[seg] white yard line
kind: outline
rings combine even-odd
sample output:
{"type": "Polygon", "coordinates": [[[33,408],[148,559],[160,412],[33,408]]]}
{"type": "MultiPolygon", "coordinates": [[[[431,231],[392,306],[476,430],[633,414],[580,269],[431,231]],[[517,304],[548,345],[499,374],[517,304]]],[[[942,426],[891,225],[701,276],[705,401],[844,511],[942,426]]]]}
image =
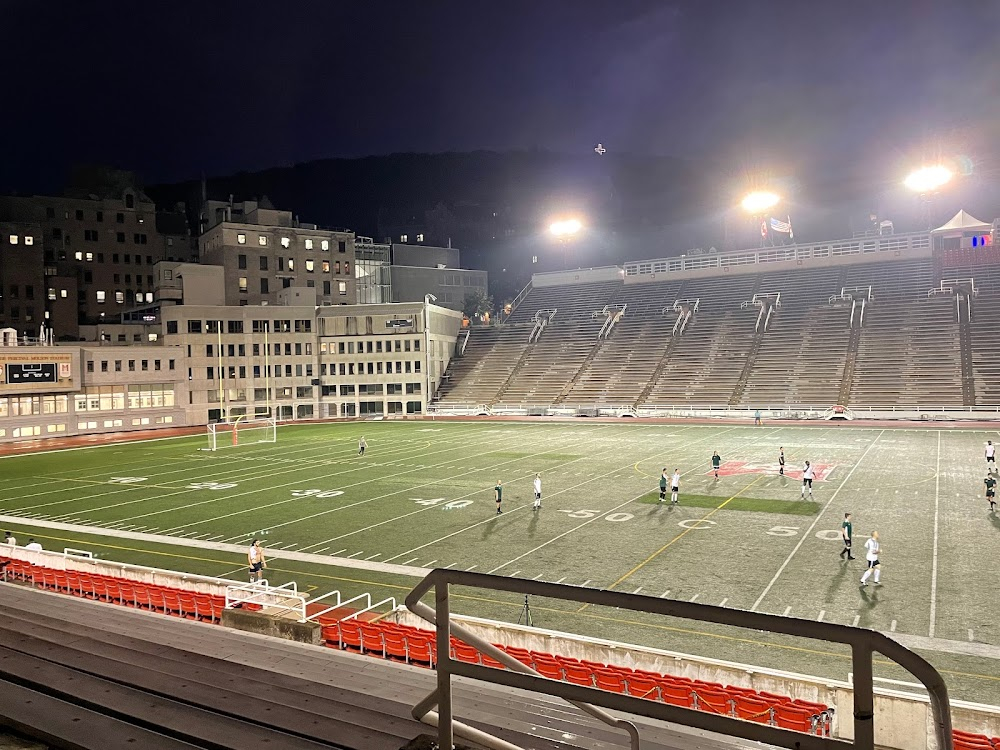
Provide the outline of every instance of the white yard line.
{"type": "Polygon", "coordinates": [[[939,520],[940,476],[941,442],[941,430],[938,431],[935,489],[932,557],[929,628],[929,637],[935,637],[936,623],[936,611],[938,564],[939,520]]]}
{"type": "Polygon", "coordinates": [[[750,611],[756,611],[795,555],[807,539],[812,538],[812,533],[821,518],[830,507],[853,474],[884,433],[886,429],[882,429],[859,458],[832,495],[782,564],[750,609],[750,611]]]}

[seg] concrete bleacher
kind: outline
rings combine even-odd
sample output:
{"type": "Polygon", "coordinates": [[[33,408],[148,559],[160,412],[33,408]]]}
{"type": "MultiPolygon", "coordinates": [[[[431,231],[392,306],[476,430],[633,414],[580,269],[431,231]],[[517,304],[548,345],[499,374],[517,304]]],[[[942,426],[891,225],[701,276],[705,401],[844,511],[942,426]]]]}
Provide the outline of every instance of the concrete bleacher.
{"type": "Polygon", "coordinates": [[[522,354],[528,346],[527,340],[531,327],[516,326],[476,327],[472,329],[464,356],[452,360],[448,378],[443,382],[438,395],[440,404],[488,404],[495,398],[502,385],[506,382],[522,354]]]}

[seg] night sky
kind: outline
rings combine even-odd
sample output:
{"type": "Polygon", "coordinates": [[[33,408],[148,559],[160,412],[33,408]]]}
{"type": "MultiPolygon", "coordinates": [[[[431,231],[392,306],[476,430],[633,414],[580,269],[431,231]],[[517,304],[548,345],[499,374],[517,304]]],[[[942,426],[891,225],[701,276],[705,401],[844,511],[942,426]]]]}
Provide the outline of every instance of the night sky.
{"type": "Polygon", "coordinates": [[[731,164],[734,173],[758,168],[799,179],[856,164],[890,175],[904,163],[937,154],[969,156],[975,170],[997,171],[994,150],[1000,142],[1000,4],[994,0],[819,2],[614,0],[478,0],[259,2],[92,2],[0,0],[4,162],[0,190],[58,190],[70,163],[99,162],[137,170],[149,184],[317,159],[408,151],[544,149],[587,154],[599,140],[612,152],[667,155],[731,164]]]}

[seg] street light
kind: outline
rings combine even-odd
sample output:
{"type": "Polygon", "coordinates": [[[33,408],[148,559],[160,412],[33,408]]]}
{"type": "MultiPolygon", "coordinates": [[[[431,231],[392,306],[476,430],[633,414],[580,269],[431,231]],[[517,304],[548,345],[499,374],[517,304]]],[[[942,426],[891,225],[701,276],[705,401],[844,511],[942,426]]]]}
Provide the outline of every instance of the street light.
{"type": "Polygon", "coordinates": [[[919,168],[910,173],[904,181],[904,185],[912,191],[923,194],[932,193],[950,181],[953,176],[953,172],[943,165],[933,165],[919,168]]]}
{"type": "Polygon", "coordinates": [[[741,202],[742,208],[749,213],[754,216],[762,215],[764,212],[773,207],[780,201],[780,197],[775,193],[767,191],[754,191],[747,195],[741,202]]]}

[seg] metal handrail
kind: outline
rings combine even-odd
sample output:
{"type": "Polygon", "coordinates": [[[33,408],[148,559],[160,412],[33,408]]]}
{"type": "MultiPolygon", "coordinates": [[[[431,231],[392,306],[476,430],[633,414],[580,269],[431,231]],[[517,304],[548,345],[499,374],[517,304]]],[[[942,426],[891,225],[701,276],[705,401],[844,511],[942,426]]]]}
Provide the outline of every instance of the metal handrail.
{"type": "Polygon", "coordinates": [[[358,610],[342,619],[343,620],[349,620],[354,619],[388,602],[391,603],[391,610],[395,610],[397,606],[396,598],[392,597],[386,597],[385,599],[371,604],[363,609],[358,610]]]}
{"type": "MultiPolygon", "coordinates": [[[[825,750],[851,747],[874,750],[873,653],[878,652],[913,674],[928,691],[938,749],[953,750],[950,706],[945,681],[933,666],[919,655],[879,632],[836,624],[618,592],[441,568],[431,571],[406,597],[405,604],[411,612],[436,625],[437,688],[412,709],[416,720],[437,722],[439,747],[452,748],[456,731],[469,737],[466,726],[453,720],[451,675],[458,675],[564,698],[607,724],[630,731],[633,749],[638,748],[638,735],[633,724],[618,719],[592,704],[799,750],[825,750]],[[623,609],[844,644],[851,648],[854,679],[854,745],[836,739],[801,733],[714,714],[692,710],[544,678],[503,651],[450,620],[450,586],[481,588],[623,609]],[[455,660],[450,657],[451,634],[507,666],[509,670],[499,670],[455,660]],[[419,600],[433,588],[435,596],[434,609],[419,600]]],[[[512,748],[509,743],[488,745],[494,747],[512,748]]]]}

